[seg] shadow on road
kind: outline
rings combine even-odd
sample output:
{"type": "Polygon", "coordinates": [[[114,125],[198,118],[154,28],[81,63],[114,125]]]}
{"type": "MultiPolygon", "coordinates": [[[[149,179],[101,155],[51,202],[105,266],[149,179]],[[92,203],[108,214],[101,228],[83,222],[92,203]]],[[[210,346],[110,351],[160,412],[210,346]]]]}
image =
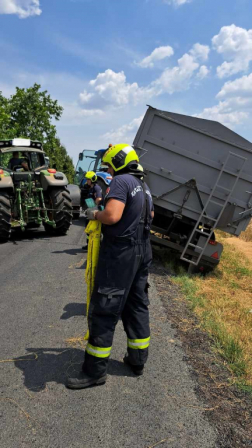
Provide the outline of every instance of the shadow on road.
{"type": "Polygon", "coordinates": [[[10,239],[10,242],[14,243],[14,244],[19,241],[29,240],[29,241],[33,240],[42,239],[49,239],[50,237],[43,228],[43,227],[38,228],[40,229],[27,229],[23,232],[20,230],[16,230],[12,231],[10,239]]]}
{"type": "Polygon", "coordinates": [[[9,242],[7,243],[11,244],[11,243],[15,245],[19,242],[28,242],[40,240],[51,241],[53,237],[54,238],[60,239],[64,239],[64,235],[56,235],[58,234],[48,235],[46,232],[43,228],[44,227],[39,227],[38,229],[34,228],[35,229],[27,229],[23,232],[20,230],[16,229],[12,230],[12,231],[9,242]]]}
{"type": "Polygon", "coordinates": [[[64,312],[61,317],[60,319],[65,320],[75,316],[86,316],[86,311],[87,305],[83,303],[68,303],[64,308],[64,312]]]}
{"type": "Polygon", "coordinates": [[[77,248],[73,249],[67,249],[60,251],[54,251],[51,253],[56,254],[62,254],[64,253],[70,255],[76,255],[80,253],[85,254],[85,253],[82,248],[77,248]]]}
{"type": "MultiPolygon", "coordinates": [[[[24,378],[24,384],[27,389],[34,392],[40,392],[46,389],[47,382],[48,383],[54,382],[58,384],[65,384],[67,378],[78,376],[82,366],[84,355],[83,350],[72,348],[27,348],[28,355],[15,359],[15,366],[22,371],[24,378]]],[[[109,362],[108,374],[115,376],[126,376],[135,377],[127,365],[126,367],[123,362],[111,359],[109,362]]]]}

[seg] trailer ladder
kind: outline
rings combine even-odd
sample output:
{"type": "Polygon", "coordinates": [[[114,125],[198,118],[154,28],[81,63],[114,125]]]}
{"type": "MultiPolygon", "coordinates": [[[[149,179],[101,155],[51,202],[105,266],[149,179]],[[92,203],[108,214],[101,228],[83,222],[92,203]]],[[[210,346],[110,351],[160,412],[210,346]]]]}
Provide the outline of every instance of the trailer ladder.
{"type": "Polygon", "coordinates": [[[232,152],[229,152],[226,160],[222,167],[215,184],[207,201],[196,223],[184,249],[180,258],[180,259],[196,266],[197,266],[206,248],[208,243],[211,238],[214,231],[217,226],[218,222],[222,215],[229,200],[232,193],[233,192],[240,177],[245,163],[246,163],[247,159],[232,152]],[[234,177],[234,182],[231,189],[227,189],[227,188],[221,185],[221,180],[223,175],[228,174],[234,177]],[[241,167],[236,169],[236,172],[230,171],[230,169],[227,169],[230,158],[235,158],[240,159],[241,163],[241,167]],[[220,204],[212,199],[218,189],[225,191],[226,195],[226,199],[224,203],[220,204]],[[215,218],[212,217],[207,213],[210,204],[213,204],[219,206],[220,210],[215,218]],[[199,225],[205,220],[211,223],[211,229],[210,233],[199,230],[199,225]],[[198,235],[205,237],[205,242],[203,247],[192,243],[198,235]],[[198,250],[195,252],[196,260],[191,260],[188,251],[189,248],[198,250]]]}

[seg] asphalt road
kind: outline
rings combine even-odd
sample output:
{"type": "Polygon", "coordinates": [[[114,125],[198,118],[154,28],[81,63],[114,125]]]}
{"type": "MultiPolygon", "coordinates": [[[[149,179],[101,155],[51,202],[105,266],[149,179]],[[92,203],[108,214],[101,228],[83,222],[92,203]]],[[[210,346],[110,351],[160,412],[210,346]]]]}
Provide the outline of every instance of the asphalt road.
{"type": "Polygon", "coordinates": [[[67,236],[48,238],[42,229],[31,231],[21,238],[16,234],[9,243],[0,246],[0,421],[0,448],[147,448],[151,447],[172,448],[215,448],[216,432],[209,424],[204,413],[204,403],[200,402],[195,393],[195,386],[180,343],[170,324],[155,288],[155,277],[151,277],[151,316],[152,336],[149,359],[144,376],[136,378],[122,362],[126,345],[126,338],[120,322],[116,330],[107,383],[102,386],[74,392],[65,388],[66,377],[78,371],[84,358],[80,344],[75,345],[68,339],[81,337],[85,333],[87,326],[85,315],[85,255],[80,248],[85,242],[83,231],[83,219],[73,224],[67,236]]]}

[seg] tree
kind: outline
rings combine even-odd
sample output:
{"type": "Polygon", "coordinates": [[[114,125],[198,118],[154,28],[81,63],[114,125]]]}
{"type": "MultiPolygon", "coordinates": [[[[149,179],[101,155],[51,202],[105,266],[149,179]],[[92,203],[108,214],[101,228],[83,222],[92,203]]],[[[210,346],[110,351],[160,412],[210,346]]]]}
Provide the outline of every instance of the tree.
{"type": "Polygon", "coordinates": [[[1,91],[0,94],[0,134],[1,138],[7,138],[11,137],[10,133],[10,127],[11,117],[8,110],[8,100],[4,97],[3,96],[1,91]]]}
{"type": "Polygon", "coordinates": [[[58,104],[57,100],[52,100],[47,91],[40,91],[41,86],[38,84],[34,84],[34,86],[26,89],[16,87],[16,93],[9,98],[9,112],[11,116],[11,122],[10,126],[15,130],[15,137],[26,137],[34,140],[38,140],[44,143],[48,142],[56,137],[56,126],[52,124],[52,119],[59,120],[64,109],[58,104]]]}
{"type": "Polygon", "coordinates": [[[61,143],[59,137],[53,140],[53,145],[48,143],[45,144],[44,149],[49,157],[50,159],[50,166],[56,169],[65,173],[68,179],[69,183],[74,183],[75,169],[72,160],[68,154],[66,149],[61,143]]]}
{"type": "Polygon", "coordinates": [[[72,160],[69,156],[65,147],[61,144],[57,134],[56,127],[52,122],[54,120],[58,121],[63,113],[63,108],[59,105],[57,100],[53,100],[46,90],[41,92],[41,86],[35,83],[32,87],[25,89],[16,87],[16,93],[7,99],[0,93],[0,138],[10,138],[19,137],[28,138],[42,142],[44,149],[50,160],[51,166],[55,167],[57,170],[62,171],[67,175],[69,182],[73,181],[75,171],[72,160]]]}

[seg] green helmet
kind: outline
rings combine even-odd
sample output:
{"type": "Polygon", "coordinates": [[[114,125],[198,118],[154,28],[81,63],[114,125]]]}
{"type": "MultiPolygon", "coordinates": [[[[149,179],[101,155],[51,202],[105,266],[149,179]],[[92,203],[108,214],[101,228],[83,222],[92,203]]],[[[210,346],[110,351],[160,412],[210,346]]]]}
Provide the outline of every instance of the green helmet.
{"type": "Polygon", "coordinates": [[[97,181],[97,176],[95,172],[93,171],[89,171],[85,174],[85,178],[91,180],[92,184],[93,183],[97,181]]]}
{"type": "Polygon", "coordinates": [[[125,144],[118,144],[113,146],[107,150],[102,159],[103,163],[107,163],[112,166],[112,167],[116,172],[121,170],[125,168],[128,164],[134,161],[140,162],[137,154],[135,150],[129,145],[124,143],[125,144]]]}

